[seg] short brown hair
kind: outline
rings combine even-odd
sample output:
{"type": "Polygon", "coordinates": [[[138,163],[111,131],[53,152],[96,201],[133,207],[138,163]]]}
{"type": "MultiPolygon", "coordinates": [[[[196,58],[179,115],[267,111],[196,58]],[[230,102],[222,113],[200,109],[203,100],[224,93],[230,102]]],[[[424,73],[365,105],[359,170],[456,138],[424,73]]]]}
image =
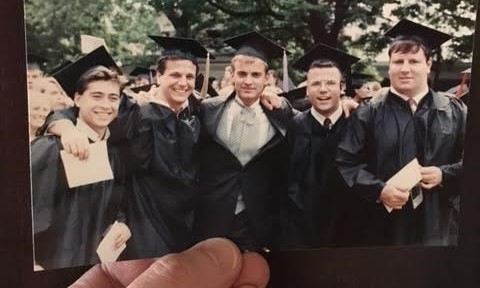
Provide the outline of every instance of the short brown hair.
{"type": "Polygon", "coordinates": [[[344,80],[344,75],[338,64],[336,62],[326,59],[317,59],[311,63],[308,70],[310,70],[316,68],[337,68],[341,76],[341,82],[343,83],[345,79],[344,80]]]}
{"type": "Polygon", "coordinates": [[[394,53],[417,53],[421,49],[422,49],[426,58],[426,61],[429,61],[432,55],[431,49],[429,48],[421,38],[414,36],[405,37],[403,36],[399,36],[393,41],[389,48],[388,52],[389,58],[394,53]]]}
{"type": "Polygon", "coordinates": [[[267,63],[261,59],[256,57],[245,55],[240,54],[235,56],[231,59],[231,63],[232,71],[234,71],[235,67],[235,62],[240,61],[245,61],[248,63],[250,63],[254,61],[254,59],[257,59],[263,63],[264,63],[265,67],[265,74],[267,74],[269,68],[267,63]]]}
{"type": "Polygon", "coordinates": [[[163,75],[166,69],[166,62],[170,60],[172,61],[181,60],[188,60],[192,62],[195,65],[196,69],[196,76],[198,73],[199,69],[198,62],[188,58],[188,59],[179,55],[169,55],[165,56],[162,56],[157,62],[157,72],[161,75],[163,75]]]}
{"type": "Polygon", "coordinates": [[[120,86],[120,93],[127,81],[124,77],[115,71],[109,69],[103,66],[96,66],[84,72],[77,82],[75,91],[80,94],[83,94],[86,90],[88,86],[91,82],[100,81],[110,81],[116,83],[120,86]]]}

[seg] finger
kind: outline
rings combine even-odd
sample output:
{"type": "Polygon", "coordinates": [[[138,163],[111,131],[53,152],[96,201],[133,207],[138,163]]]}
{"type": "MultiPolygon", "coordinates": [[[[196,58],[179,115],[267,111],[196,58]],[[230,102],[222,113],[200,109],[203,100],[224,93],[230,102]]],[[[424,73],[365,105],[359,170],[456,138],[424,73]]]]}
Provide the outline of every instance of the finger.
{"type": "Polygon", "coordinates": [[[237,279],[233,285],[233,288],[239,288],[252,287],[261,288],[266,287],[269,279],[269,270],[268,265],[265,259],[260,255],[256,253],[246,253],[241,257],[243,257],[242,266],[240,273],[237,279]]]}
{"type": "Polygon", "coordinates": [[[72,150],[70,145],[65,145],[65,143],[62,143],[63,148],[64,146],[64,151],[69,154],[72,154],[72,150]]]}
{"type": "Polygon", "coordinates": [[[269,110],[272,110],[273,108],[272,103],[271,105],[270,101],[266,100],[262,100],[264,101],[262,102],[265,108],[269,110]]]}
{"type": "Polygon", "coordinates": [[[428,190],[434,187],[435,185],[431,183],[425,183],[421,182],[421,187],[428,190]]]}
{"type": "Polygon", "coordinates": [[[78,148],[79,147],[75,144],[71,144],[73,145],[69,145],[72,155],[76,157],[79,157],[78,148]]]}
{"type": "Polygon", "coordinates": [[[220,288],[231,287],[240,272],[241,262],[241,256],[239,250],[233,243],[228,240],[219,238],[213,238],[200,243],[188,250],[178,254],[171,254],[159,259],[150,266],[147,270],[128,286],[130,288],[152,288],[156,287],[169,288],[188,288],[192,287],[203,288],[220,288]]]}
{"type": "Polygon", "coordinates": [[[128,261],[120,262],[108,263],[94,266],[73,284],[69,288],[92,288],[101,287],[110,288],[125,287],[135,279],[153,263],[156,259],[143,259],[141,260],[128,261]]]}
{"type": "Polygon", "coordinates": [[[82,138],[82,139],[79,143],[79,149],[80,159],[84,160],[89,158],[89,143],[87,138],[82,138]]]}

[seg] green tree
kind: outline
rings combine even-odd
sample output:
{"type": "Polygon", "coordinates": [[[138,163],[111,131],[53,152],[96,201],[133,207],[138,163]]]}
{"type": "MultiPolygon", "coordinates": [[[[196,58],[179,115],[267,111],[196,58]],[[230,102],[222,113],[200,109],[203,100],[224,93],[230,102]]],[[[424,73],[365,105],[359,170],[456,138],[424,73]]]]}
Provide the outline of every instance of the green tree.
{"type": "Polygon", "coordinates": [[[80,55],[80,34],[86,34],[104,38],[110,51],[116,60],[122,63],[136,62],[128,47],[128,43],[146,43],[150,41],[145,35],[159,33],[158,27],[155,23],[156,11],[144,1],[135,1],[129,0],[125,1],[105,0],[101,1],[79,0],[64,1],[56,0],[25,0],[25,12],[27,47],[28,52],[34,52],[49,59],[47,71],[67,59],[72,60],[80,55]]]}

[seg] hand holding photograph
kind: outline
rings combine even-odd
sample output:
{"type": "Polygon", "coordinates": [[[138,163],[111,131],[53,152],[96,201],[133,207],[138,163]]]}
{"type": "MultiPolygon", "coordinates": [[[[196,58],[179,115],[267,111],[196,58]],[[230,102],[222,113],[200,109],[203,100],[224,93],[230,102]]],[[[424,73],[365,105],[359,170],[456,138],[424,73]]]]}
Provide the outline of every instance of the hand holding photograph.
{"type": "Polygon", "coordinates": [[[480,89],[476,82],[479,35],[475,35],[476,1],[469,0],[453,6],[438,0],[392,2],[382,1],[301,3],[286,0],[239,5],[238,1],[107,1],[100,3],[83,0],[67,3],[50,0],[26,0],[24,4],[9,0],[1,13],[7,21],[1,71],[7,71],[0,87],[1,95],[11,95],[0,110],[4,149],[2,156],[3,203],[17,203],[1,209],[4,267],[8,287],[67,287],[94,264],[159,257],[174,253],[191,253],[207,239],[218,237],[229,238],[248,259],[253,251],[263,255],[271,268],[269,287],[475,287],[480,280],[475,271],[480,267],[479,213],[480,198],[476,192],[478,131],[476,91],[480,89]]]}

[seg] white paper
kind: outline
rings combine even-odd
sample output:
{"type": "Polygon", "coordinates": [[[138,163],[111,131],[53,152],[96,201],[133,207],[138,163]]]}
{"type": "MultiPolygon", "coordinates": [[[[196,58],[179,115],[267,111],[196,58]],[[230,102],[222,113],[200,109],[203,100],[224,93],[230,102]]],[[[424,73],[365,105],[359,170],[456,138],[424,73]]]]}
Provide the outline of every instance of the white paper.
{"type": "Polygon", "coordinates": [[[85,160],[80,160],[71,154],[65,152],[64,150],[60,151],[61,158],[65,169],[67,181],[70,188],[76,187],[80,186],[113,179],[113,172],[110,165],[108,155],[106,141],[100,141],[89,145],[89,157],[85,160]]]}
{"type": "MultiPolygon", "coordinates": [[[[418,184],[421,180],[420,166],[418,162],[417,158],[415,158],[389,179],[386,183],[387,184],[394,186],[400,189],[409,191],[418,184]]],[[[394,209],[385,204],[384,205],[388,212],[390,212],[394,209]]],[[[418,198],[417,201],[417,206],[422,202],[418,203],[418,198]]],[[[423,198],[422,193],[419,194],[422,195],[422,200],[423,198]]]]}
{"type": "Polygon", "coordinates": [[[120,222],[115,221],[110,228],[97,248],[96,252],[99,258],[102,263],[111,262],[115,262],[126,247],[125,242],[120,248],[115,248],[115,235],[118,235],[118,232],[121,228],[122,230],[120,222]]]}
{"type": "Polygon", "coordinates": [[[107,48],[105,40],[102,38],[97,37],[89,35],[81,35],[81,51],[83,54],[87,54],[91,52],[101,46],[105,46],[107,48]]]}

